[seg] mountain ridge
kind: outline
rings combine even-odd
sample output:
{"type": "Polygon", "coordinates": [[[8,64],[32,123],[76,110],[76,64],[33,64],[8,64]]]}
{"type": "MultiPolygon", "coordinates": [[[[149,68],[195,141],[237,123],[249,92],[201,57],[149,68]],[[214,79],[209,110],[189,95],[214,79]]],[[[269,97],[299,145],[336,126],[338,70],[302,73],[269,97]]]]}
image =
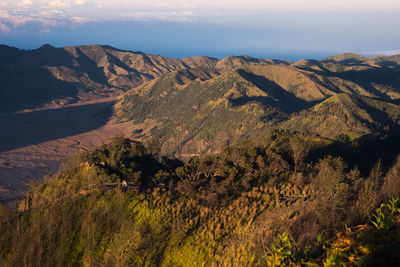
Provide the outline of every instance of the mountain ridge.
{"type": "MultiPolygon", "coordinates": [[[[400,102],[400,65],[392,66],[397,57],[366,57],[352,53],[337,55],[320,61],[314,60],[303,60],[295,62],[267,59],[260,59],[244,55],[227,57],[220,59],[205,56],[177,59],[118,49],[105,45],[88,45],[57,48],[50,45],[44,45],[36,50],[21,50],[5,46],[0,46],[0,55],[10,53],[6,60],[0,62],[0,81],[3,85],[0,97],[2,111],[14,111],[44,107],[60,107],[73,103],[82,103],[107,97],[118,101],[114,106],[114,116],[118,121],[144,124],[142,129],[136,129],[133,135],[142,140],[150,138],[161,138],[165,153],[194,155],[219,151],[222,146],[248,138],[252,135],[252,127],[259,129],[278,127],[285,119],[296,123],[287,122],[284,126],[294,130],[313,127],[302,125],[295,115],[320,104],[324,106],[328,105],[327,100],[339,94],[379,99],[387,109],[400,102]],[[218,141],[218,145],[210,145],[215,137],[218,141]]],[[[333,138],[329,131],[316,131],[326,137],[333,138]]],[[[367,134],[373,130],[365,127],[361,134],[367,134]]],[[[394,130],[397,121],[393,120],[391,125],[394,130]]],[[[316,130],[321,127],[314,124],[316,130]]],[[[314,113],[322,110],[315,109],[314,113]]]]}

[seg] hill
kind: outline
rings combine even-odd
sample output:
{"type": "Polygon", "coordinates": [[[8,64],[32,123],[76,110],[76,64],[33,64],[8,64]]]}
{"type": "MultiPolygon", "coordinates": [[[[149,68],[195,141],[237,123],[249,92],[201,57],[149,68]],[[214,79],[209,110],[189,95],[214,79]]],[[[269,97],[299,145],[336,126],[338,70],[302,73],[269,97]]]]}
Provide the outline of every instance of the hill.
{"type": "Polygon", "coordinates": [[[107,46],[99,46],[101,45],[57,48],[48,45],[44,45],[38,49],[32,50],[20,50],[2,45],[0,52],[2,59],[0,63],[0,83],[2,87],[0,94],[0,112],[10,112],[41,107],[44,105],[83,102],[93,99],[119,95],[124,92],[159,76],[177,69],[183,69],[189,67],[180,60],[145,54],[139,52],[123,51],[107,46]]]}
{"type": "Polygon", "coordinates": [[[272,81],[264,77],[258,76],[246,69],[238,69],[223,71],[216,69],[201,69],[196,69],[175,71],[129,92],[115,105],[114,113],[116,118],[123,122],[131,120],[135,123],[143,123],[152,129],[145,129],[138,134],[148,133],[148,137],[160,139],[162,143],[162,152],[174,155],[185,156],[191,156],[206,153],[214,153],[220,150],[225,145],[250,138],[260,133],[278,121],[284,120],[291,112],[298,111],[307,106],[307,102],[288,92],[272,81]]]}
{"type": "Polygon", "coordinates": [[[376,99],[360,96],[355,96],[344,94],[338,94],[329,98],[309,109],[301,112],[282,124],[283,128],[294,130],[307,133],[315,133],[328,138],[333,138],[342,134],[346,134],[353,138],[357,138],[366,135],[375,135],[400,132],[400,106],[391,103],[376,99]]]}
{"type": "MultiPolygon", "coordinates": [[[[221,60],[204,56],[181,59],[175,59],[136,52],[120,50],[109,46],[95,45],[59,48],[46,45],[36,50],[22,50],[6,46],[0,46],[0,81],[2,86],[0,92],[0,111],[4,122],[19,120],[9,124],[8,130],[2,136],[2,151],[12,148],[21,148],[18,155],[39,155],[40,160],[49,159],[49,151],[59,159],[55,148],[49,147],[53,143],[70,144],[68,133],[84,135],[84,139],[74,135],[73,140],[80,140],[83,147],[94,147],[89,135],[97,136],[96,140],[107,140],[112,132],[131,132],[128,136],[140,141],[159,140],[162,153],[188,159],[193,156],[219,152],[224,146],[248,139],[258,139],[270,128],[280,128],[333,138],[342,134],[349,135],[350,139],[361,138],[367,135],[381,135],[397,133],[399,123],[397,117],[400,100],[400,67],[396,65],[397,56],[368,58],[350,54],[335,56],[327,60],[303,60],[296,62],[255,58],[244,55],[227,57],[221,60]],[[80,125],[72,131],[60,131],[65,128],[54,129],[53,133],[44,130],[54,126],[48,122],[46,128],[25,127],[24,115],[3,114],[30,109],[46,109],[70,106],[71,103],[83,105],[95,104],[82,109],[100,107],[93,111],[93,118],[80,118],[80,114],[68,115],[61,125],[80,125]],[[119,97],[113,108],[114,116],[110,117],[110,111],[95,102],[109,102],[119,97]],[[101,125],[108,125],[111,130],[105,135],[101,125]],[[18,134],[12,134],[13,129],[26,129],[18,134]],[[362,62],[345,62],[353,57],[362,62]],[[46,141],[46,145],[35,145],[46,141]],[[87,120],[93,121],[89,126],[87,120]]],[[[22,161],[5,152],[0,159],[0,172],[13,173],[8,166],[19,166],[22,161]]],[[[43,167],[40,172],[31,171],[31,166],[27,172],[23,167],[19,171],[25,178],[42,175],[43,167]]],[[[32,114],[40,122],[42,113],[32,114]]],[[[52,113],[43,113],[43,120],[52,113]]],[[[76,109],[65,109],[67,114],[76,109]]],[[[11,183],[4,188],[14,188],[11,183]]]]}
{"type": "Polygon", "coordinates": [[[111,144],[103,145],[94,151],[76,155],[64,164],[62,169],[41,183],[34,183],[19,206],[19,211],[10,211],[0,205],[0,265],[5,266],[56,266],[60,265],[139,266],[145,265],[166,266],[236,265],[241,266],[325,266],[336,265],[357,266],[396,265],[400,262],[399,247],[400,186],[398,178],[399,158],[389,166],[377,164],[368,176],[362,176],[356,168],[350,169],[342,158],[321,154],[315,161],[296,156],[299,147],[311,146],[310,154],[333,145],[321,139],[275,131],[264,140],[270,140],[256,146],[250,143],[227,147],[221,154],[192,159],[186,163],[158,157],[150,147],[117,136],[111,144]],[[390,167],[385,174],[380,171],[382,167],[390,167]]]}
{"type": "Polygon", "coordinates": [[[103,45],[91,45],[72,47],[56,48],[47,44],[37,49],[31,50],[22,50],[4,45],[0,45],[0,83],[2,87],[0,94],[0,112],[12,112],[30,109],[61,106],[69,103],[86,102],[107,97],[115,97],[125,92],[160,76],[175,70],[202,67],[217,67],[221,69],[231,69],[237,66],[261,62],[275,63],[275,61],[259,60],[245,56],[228,58],[223,60],[207,57],[200,57],[186,58],[181,60],[138,52],[126,51],[103,45]]]}
{"type": "MultiPolygon", "coordinates": [[[[0,45],[1,112],[13,112],[28,108],[48,108],[74,102],[87,104],[59,109],[0,115],[6,130],[1,132],[1,168],[11,171],[19,163],[32,165],[30,170],[19,168],[20,176],[38,173],[30,156],[34,154],[43,171],[50,160],[57,156],[58,163],[70,151],[83,151],[63,161],[60,169],[38,181],[32,181],[21,199],[12,198],[14,210],[0,204],[0,266],[335,266],[397,266],[400,262],[400,156],[400,70],[396,56],[368,58],[353,54],[335,56],[322,61],[304,60],[293,62],[238,56],[233,56],[220,60],[207,57],[176,59],[116,49],[108,46],[87,46],[56,48],[46,45],[38,49],[27,51],[0,45]],[[117,101],[88,105],[87,101],[119,96],[117,101]],[[116,132],[132,137],[114,136],[111,143],[93,147],[116,132]]],[[[18,180],[10,178],[7,186],[3,175],[0,194],[9,193],[18,180]]]]}
{"type": "Polygon", "coordinates": [[[333,62],[343,64],[358,64],[362,63],[368,59],[367,57],[354,53],[348,52],[350,53],[345,53],[333,56],[331,56],[321,61],[326,62],[333,62]]]}
{"type": "Polygon", "coordinates": [[[387,56],[383,56],[367,57],[353,53],[345,53],[343,54],[335,55],[322,60],[321,62],[326,63],[336,63],[344,65],[367,65],[385,67],[395,67],[400,65],[400,55],[387,56]]]}
{"type": "Polygon", "coordinates": [[[228,58],[219,62],[215,68],[198,68],[173,72],[132,90],[120,99],[114,108],[115,117],[122,122],[131,121],[144,127],[134,136],[140,140],[151,138],[160,139],[163,153],[179,156],[190,156],[217,152],[225,145],[251,138],[255,138],[266,129],[273,127],[281,127],[297,131],[318,134],[331,138],[342,133],[350,134],[354,138],[373,133],[397,132],[399,123],[398,118],[400,83],[396,77],[400,69],[369,66],[361,69],[340,65],[344,69],[333,71],[332,63],[312,61],[303,61],[289,65],[280,63],[274,64],[261,63],[250,58],[248,63],[242,65],[238,63],[238,67],[224,64],[222,68],[220,63],[233,60],[228,58]]]}

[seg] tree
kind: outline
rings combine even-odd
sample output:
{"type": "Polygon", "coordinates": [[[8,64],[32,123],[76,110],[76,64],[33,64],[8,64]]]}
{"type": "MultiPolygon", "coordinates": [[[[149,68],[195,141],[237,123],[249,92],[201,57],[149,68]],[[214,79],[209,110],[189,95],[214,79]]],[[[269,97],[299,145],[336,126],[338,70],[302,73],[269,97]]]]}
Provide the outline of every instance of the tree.
{"type": "Polygon", "coordinates": [[[310,142],[307,140],[299,136],[291,136],[289,140],[290,150],[291,154],[294,164],[294,175],[298,174],[297,173],[298,168],[298,164],[304,160],[304,159],[308,154],[310,150],[310,142]]]}

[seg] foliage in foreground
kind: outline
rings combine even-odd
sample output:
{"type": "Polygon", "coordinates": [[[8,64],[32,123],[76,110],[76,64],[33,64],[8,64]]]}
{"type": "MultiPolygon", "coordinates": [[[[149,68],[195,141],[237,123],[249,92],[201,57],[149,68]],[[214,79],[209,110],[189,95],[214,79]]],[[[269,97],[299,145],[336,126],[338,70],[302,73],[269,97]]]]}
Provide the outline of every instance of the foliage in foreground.
{"type": "Polygon", "coordinates": [[[248,266],[293,266],[304,265],[349,266],[385,264],[397,264],[400,260],[399,205],[396,196],[400,196],[400,158],[389,165],[378,162],[365,177],[356,167],[350,168],[342,158],[330,155],[326,141],[288,132],[273,132],[257,145],[245,143],[226,148],[218,155],[194,158],[185,163],[155,155],[154,143],[148,146],[120,137],[94,151],[76,155],[67,161],[59,172],[42,182],[33,184],[20,204],[18,212],[0,208],[0,266],[194,266],[231,265],[248,266]],[[129,188],[121,187],[121,180],[128,181],[129,188]]]}

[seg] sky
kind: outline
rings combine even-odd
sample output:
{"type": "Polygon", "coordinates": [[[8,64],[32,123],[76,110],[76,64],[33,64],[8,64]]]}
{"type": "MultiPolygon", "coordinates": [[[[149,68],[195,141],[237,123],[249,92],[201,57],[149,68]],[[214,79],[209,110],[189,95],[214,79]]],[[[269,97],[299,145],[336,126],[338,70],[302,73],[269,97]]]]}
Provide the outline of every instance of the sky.
{"type": "Polygon", "coordinates": [[[295,61],[304,58],[320,59],[335,54],[347,52],[356,52],[367,56],[400,54],[400,1],[394,0],[251,0],[244,1],[229,0],[132,0],[128,1],[116,0],[0,0],[0,43],[25,49],[35,49],[46,43],[59,47],[74,45],[97,44],[111,45],[117,48],[180,58],[188,56],[206,55],[222,58],[226,56],[246,54],[254,57],[287,59],[295,61]]]}

